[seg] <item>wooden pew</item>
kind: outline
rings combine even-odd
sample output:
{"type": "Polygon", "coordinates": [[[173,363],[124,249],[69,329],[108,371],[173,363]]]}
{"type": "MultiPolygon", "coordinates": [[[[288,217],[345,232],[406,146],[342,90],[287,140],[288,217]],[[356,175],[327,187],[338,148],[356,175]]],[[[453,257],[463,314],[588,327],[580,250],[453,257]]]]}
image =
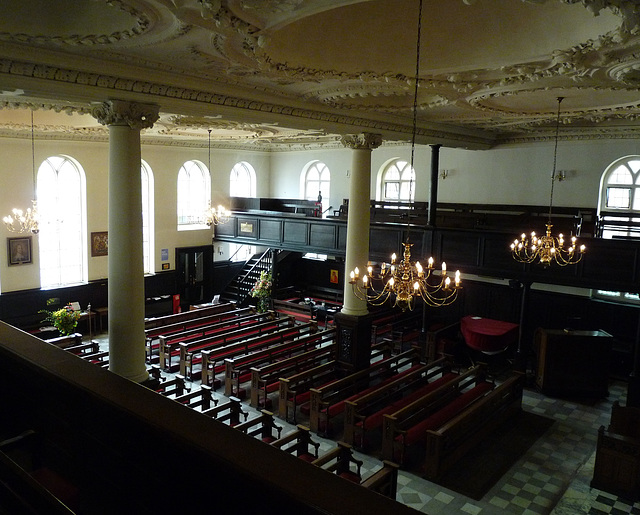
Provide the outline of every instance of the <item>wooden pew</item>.
{"type": "Polygon", "coordinates": [[[633,406],[621,406],[617,400],[612,406],[610,424],[599,428],[594,467],[593,477],[591,483],[592,487],[635,501],[640,500],[640,408],[633,406]]]}
{"type": "Polygon", "coordinates": [[[319,338],[315,322],[311,322],[310,330],[297,333],[290,331],[279,336],[266,338],[264,348],[252,348],[250,352],[224,357],[224,391],[227,396],[233,395],[243,398],[247,395],[241,385],[251,380],[251,367],[256,365],[269,364],[287,358],[311,348],[317,344],[319,338]]]}
{"type": "MultiPolygon", "coordinates": [[[[245,356],[254,355],[260,352],[265,352],[270,356],[275,354],[280,346],[291,348],[285,344],[303,336],[317,332],[317,325],[315,322],[294,325],[264,335],[211,349],[202,349],[201,354],[201,383],[217,388],[217,382],[216,375],[225,371],[225,359],[241,358],[245,356]]],[[[225,395],[240,396],[237,385],[236,388],[225,387],[225,395]]]]}
{"type": "Polygon", "coordinates": [[[426,333],[425,347],[423,350],[423,360],[429,362],[439,358],[445,355],[455,356],[459,347],[463,346],[463,339],[460,330],[460,321],[448,325],[438,324],[430,328],[426,333]]]}
{"type": "Polygon", "coordinates": [[[176,373],[172,380],[166,380],[160,383],[160,385],[154,390],[162,395],[169,396],[178,396],[182,395],[186,392],[190,392],[190,388],[186,386],[185,379],[184,377],[176,373]]]}
{"type": "Polygon", "coordinates": [[[312,306],[307,304],[296,302],[292,300],[273,299],[272,301],[274,310],[281,314],[294,317],[297,320],[301,322],[307,322],[315,319],[315,314],[313,313],[312,306]]]}
{"type": "Polygon", "coordinates": [[[430,391],[407,403],[395,405],[393,412],[383,414],[383,429],[382,458],[398,463],[402,466],[406,464],[406,451],[408,447],[418,443],[424,443],[428,429],[436,429],[460,413],[466,408],[494,389],[494,383],[486,379],[486,373],[482,367],[474,367],[430,391]]]}
{"type": "MultiPolygon", "coordinates": [[[[249,315],[255,311],[252,307],[222,311],[219,313],[212,313],[195,318],[190,318],[180,321],[176,321],[170,324],[155,326],[145,329],[145,334],[146,358],[149,363],[159,358],[159,338],[162,334],[166,336],[217,323],[226,320],[249,315]]],[[[188,313],[198,313],[198,309],[188,313]]]]}
{"type": "Polygon", "coordinates": [[[43,340],[46,342],[57,347],[65,350],[69,347],[76,346],[82,344],[82,333],[72,333],[74,334],[61,336],[43,340]]]}
{"type": "Polygon", "coordinates": [[[152,329],[188,321],[195,319],[209,316],[231,311],[236,309],[236,305],[233,301],[228,303],[222,303],[206,307],[158,317],[145,318],[145,329],[152,329]]]}
{"type": "Polygon", "coordinates": [[[330,450],[310,463],[324,469],[346,479],[359,484],[362,480],[361,469],[363,461],[355,458],[352,448],[349,444],[339,441],[334,449],[330,450]]]}
{"type": "Polygon", "coordinates": [[[398,465],[387,460],[383,461],[382,467],[363,480],[362,478],[361,469],[363,462],[354,457],[352,446],[339,440],[335,448],[326,453],[311,463],[352,482],[358,483],[364,487],[395,500],[397,492],[398,465]]]}
{"type": "Polygon", "coordinates": [[[331,422],[333,418],[343,413],[346,400],[351,400],[364,393],[370,388],[374,388],[376,384],[396,374],[403,368],[420,365],[420,351],[415,347],[407,351],[371,364],[368,368],[354,373],[327,385],[310,388],[310,401],[309,426],[312,432],[328,435],[331,433],[331,422]]]}
{"type": "MultiPolygon", "coordinates": [[[[460,413],[438,427],[434,416],[432,427],[427,430],[426,439],[425,474],[428,479],[433,480],[438,478],[453,467],[458,460],[492,433],[496,428],[507,420],[519,414],[522,409],[522,395],[524,375],[520,373],[515,373],[483,397],[469,406],[460,413]]],[[[442,415],[441,419],[447,418],[442,415]]]]}
{"type": "Polygon", "coordinates": [[[99,342],[93,340],[89,341],[91,342],[84,343],[77,345],[73,345],[65,348],[64,350],[71,353],[78,355],[81,357],[83,356],[81,355],[95,353],[99,352],[99,342]]]}
{"type": "Polygon", "coordinates": [[[421,320],[421,313],[417,312],[409,311],[404,312],[396,310],[385,309],[381,309],[372,313],[372,343],[377,343],[380,338],[392,336],[394,330],[398,331],[408,326],[419,324],[421,320]]]}
{"type": "Polygon", "coordinates": [[[267,410],[261,410],[260,415],[250,419],[245,422],[236,425],[235,428],[251,436],[260,438],[263,441],[267,443],[272,443],[281,437],[283,427],[276,424],[273,413],[267,410]]]}
{"type": "Polygon", "coordinates": [[[252,368],[252,392],[253,394],[254,377],[259,384],[256,393],[265,402],[268,394],[277,390],[279,402],[278,417],[288,420],[288,409],[296,399],[288,401],[289,395],[294,392],[288,388],[290,382],[285,379],[286,386],[283,387],[283,379],[281,375],[291,375],[293,382],[297,384],[300,373],[314,369],[310,374],[320,374],[325,373],[332,375],[336,366],[335,357],[337,353],[337,344],[333,343],[327,346],[317,347],[259,368],[252,368]],[[319,370],[320,365],[323,369],[319,370]]]}
{"type": "Polygon", "coordinates": [[[289,415],[290,413],[295,424],[297,420],[297,411],[300,405],[308,402],[310,397],[310,389],[313,387],[318,387],[330,384],[345,376],[346,372],[339,362],[333,359],[326,360],[334,355],[328,355],[327,354],[327,358],[321,359],[319,364],[317,360],[315,360],[307,366],[303,366],[301,370],[294,374],[279,378],[279,396],[278,413],[280,418],[289,421],[289,415]]]}
{"type": "Polygon", "coordinates": [[[235,426],[241,423],[240,419],[242,416],[246,422],[249,413],[242,409],[242,405],[240,399],[233,397],[229,397],[227,402],[202,411],[203,414],[211,417],[221,422],[223,422],[231,426],[235,426]]]}
{"type": "Polygon", "coordinates": [[[179,362],[180,366],[180,374],[191,380],[197,379],[198,374],[201,370],[195,370],[195,365],[200,365],[202,360],[202,351],[218,348],[258,337],[265,337],[282,329],[291,328],[295,327],[296,321],[291,317],[284,317],[282,318],[269,319],[263,322],[256,322],[233,329],[207,336],[201,339],[187,342],[180,342],[178,346],[180,358],[179,362]]]}
{"type": "Polygon", "coordinates": [[[421,395],[426,390],[434,389],[450,379],[459,376],[452,372],[452,365],[449,360],[442,359],[428,364],[419,364],[396,374],[378,385],[349,400],[345,401],[344,416],[344,429],[343,440],[352,445],[356,445],[363,448],[367,446],[366,437],[368,432],[381,428],[384,414],[395,410],[394,403],[411,402],[414,396],[421,395]]]}
{"type": "Polygon", "coordinates": [[[372,474],[361,483],[362,486],[385,496],[395,500],[397,495],[397,482],[399,465],[387,460],[383,460],[383,467],[372,474]]]}
{"type": "Polygon", "coordinates": [[[301,425],[297,425],[295,430],[271,443],[271,445],[296,456],[306,461],[311,462],[318,458],[320,444],[312,440],[310,431],[308,427],[301,425]]]}
{"type": "Polygon", "coordinates": [[[175,401],[194,409],[199,408],[202,412],[210,409],[218,404],[218,399],[214,399],[211,388],[203,384],[200,389],[181,394],[171,398],[175,401]]]}
{"type": "Polygon", "coordinates": [[[80,354],[79,357],[94,364],[99,365],[103,367],[108,367],[109,361],[108,359],[109,355],[109,351],[99,351],[96,352],[80,354]]]}
{"type": "Polygon", "coordinates": [[[334,359],[337,354],[337,346],[335,342],[335,329],[329,329],[304,338],[306,343],[312,345],[311,349],[277,361],[272,363],[262,364],[250,364],[251,376],[251,393],[250,402],[253,407],[265,406],[269,394],[279,390],[279,378],[284,375],[294,374],[303,368],[309,368],[323,361],[334,359]]]}
{"type": "Polygon", "coordinates": [[[213,337],[219,334],[223,334],[227,331],[247,326],[257,322],[273,320],[275,318],[273,312],[267,312],[265,313],[244,315],[225,318],[224,320],[177,332],[172,332],[168,334],[162,334],[158,336],[159,344],[159,363],[162,368],[170,371],[172,367],[172,357],[179,354],[179,343],[195,341],[209,336],[213,337]]]}

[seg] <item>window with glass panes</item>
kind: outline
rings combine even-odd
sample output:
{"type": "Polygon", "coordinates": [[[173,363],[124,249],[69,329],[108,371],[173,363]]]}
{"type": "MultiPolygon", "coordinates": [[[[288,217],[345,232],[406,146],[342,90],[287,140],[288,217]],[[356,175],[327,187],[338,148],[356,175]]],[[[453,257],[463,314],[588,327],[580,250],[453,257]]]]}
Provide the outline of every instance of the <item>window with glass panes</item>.
{"type": "Polygon", "coordinates": [[[398,159],[391,162],[384,171],[382,177],[382,191],[381,200],[389,201],[406,202],[412,201],[415,197],[415,174],[408,161],[398,159]]]}
{"type": "Polygon", "coordinates": [[[315,162],[310,165],[306,171],[304,185],[304,196],[305,200],[317,200],[320,194],[322,197],[322,208],[323,212],[328,206],[330,193],[330,172],[328,167],[322,162],[315,162]]]}
{"type": "Polygon", "coordinates": [[[209,206],[211,198],[210,173],[202,163],[195,161],[187,161],[180,169],[178,174],[177,197],[177,208],[178,230],[185,229],[192,229],[209,228],[204,222],[204,213],[209,206]]]}
{"type": "Polygon", "coordinates": [[[85,175],[77,161],[65,156],[53,156],[46,159],[37,170],[37,197],[40,220],[38,241],[41,285],[42,288],[51,288],[87,282],[86,196],[85,175]]]}

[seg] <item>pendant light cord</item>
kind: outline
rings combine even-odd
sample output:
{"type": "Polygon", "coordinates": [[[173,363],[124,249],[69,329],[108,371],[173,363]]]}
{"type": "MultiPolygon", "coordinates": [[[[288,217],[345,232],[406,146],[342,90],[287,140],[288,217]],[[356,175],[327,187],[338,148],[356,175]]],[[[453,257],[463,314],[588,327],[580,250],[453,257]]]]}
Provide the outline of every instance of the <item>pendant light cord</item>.
{"type": "Polygon", "coordinates": [[[407,242],[409,241],[410,223],[410,213],[414,203],[413,201],[414,171],[415,150],[417,130],[418,93],[420,72],[420,57],[422,16],[423,0],[419,0],[417,32],[416,53],[415,79],[414,84],[413,106],[412,135],[411,143],[410,166],[410,179],[409,198],[410,208],[407,217],[407,242]]]}
{"type": "Polygon", "coordinates": [[[557,162],[557,153],[559,136],[560,116],[560,105],[564,97],[557,97],[558,104],[556,122],[555,140],[554,155],[552,172],[551,181],[550,200],[549,205],[549,216],[548,220],[551,224],[552,208],[555,179],[557,162]]]}
{"type": "Polygon", "coordinates": [[[33,199],[36,200],[36,191],[37,191],[35,159],[35,146],[34,139],[35,141],[34,130],[34,121],[33,108],[31,111],[31,139],[32,161],[32,172],[33,194],[33,199]]]}

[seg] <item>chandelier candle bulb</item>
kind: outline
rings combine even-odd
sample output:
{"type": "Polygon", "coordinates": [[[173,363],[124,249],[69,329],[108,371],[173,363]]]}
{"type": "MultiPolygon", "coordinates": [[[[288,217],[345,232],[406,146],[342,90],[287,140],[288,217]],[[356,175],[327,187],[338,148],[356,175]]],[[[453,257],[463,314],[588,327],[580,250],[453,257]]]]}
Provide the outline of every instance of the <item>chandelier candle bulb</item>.
{"type": "Polygon", "coordinates": [[[358,267],[350,273],[350,283],[356,296],[372,305],[380,305],[391,298],[396,306],[404,310],[412,310],[416,301],[422,299],[427,306],[438,307],[449,305],[455,301],[459,290],[462,289],[460,271],[456,271],[454,278],[447,276],[446,263],[442,262],[442,273],[438,273],[433,266],[433,257],[428,260],[430,266],[427,270],[417,261],[412,261],[410,250],[411,244],[403,242],[404,250],[402,261],[387,267],[382,263],[380,268],[369,266],[367,275],[358,280],[358,267]]]}

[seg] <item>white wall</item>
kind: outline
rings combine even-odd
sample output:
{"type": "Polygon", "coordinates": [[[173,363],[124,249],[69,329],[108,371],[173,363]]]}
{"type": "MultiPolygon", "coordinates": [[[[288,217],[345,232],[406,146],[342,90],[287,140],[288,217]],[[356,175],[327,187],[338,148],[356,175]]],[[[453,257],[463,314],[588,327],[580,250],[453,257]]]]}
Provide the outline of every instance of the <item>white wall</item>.
{"type": "MultiPolygon", "coordinates": [[[[440,148],[440,168],[452,171],[446,180],[439,179],[439,201],[447,202],[548,205],[553,159],[553,142],[535,144],[511,145],[487,151],[474,151],[440,148]]],[[[300,173],[311,160],[320,160],[329,167],[331,174],[331,190],[329,203],[336,211],[344,198],[348,197],[352,151],[345,148],[288,152],[266,152],[213,149],[211,158],[212,178],[212,202],[225,204],[228,198],[230,169],[240,160],[248,161],[256,170],[258,197],[298,198],[300,194],[300,173]]],[[[176,190],[178,169],[186,160],[195,159],[208,163],[208,148],[142,145],[142,157],[152,169],[155,182],[155,270],[161,271],[161,249],[168,249],[171,270],[174,266],[175,247],[211,244],[212,230],[177,231],[176,210],[176,190]]],[[[600,177],[607,166],[620,157],[640,153],[640,140],[618,140],[559,142],[557,170],[569,170],[567,180],[555,184],[554,206],[596,207],[600,177]]],[[[36,167],[49,155],[64,154],[75,158],[85,169],[87,188],[88,233],[108,230],[108,143],[43,140],[35,139],[36,167]]],[[[0,138],[0,151],[4,157],[0,177],[0,216],[5,216],[14,207],[29,207],[32,196],[31,147],[30,139],[0,138]]],[[[7,251],[0,251],[0,291],[11,291],[39,287],[38,240],[33,236],[32,265],[8,266],[7,251]]],[[[414,155],[417,173],[416,200],[428,200],[431,156],[431,146],[418,146],[414,155]]],[[[381,146],[372,152],[371,198],[375,198],[377,171],[390,159],[398,157],[406,160],[410,158],[410,146],[381,146]]],[[[107,257],[89,257],[89,280],[107,277],[107,257]]],[[[16,237],[1,224],[0,238],[16,237]]],[[[222,246],[225,253],[216,259],[227,259],[226,246],[222,246]]]]}
{"type": "MultiPolygon", "coordinates": [[[[496,149],[481,151],[441,148],[439,168],[450,170],[449,177],[438,182],[438,201],[443,202],[508,204],[521,205],[549,205],[554,142],[540,143],[503,146],[496,149]]],[[[567,170],[567,179],[554,184],[554,206],[583,207],[597,207],[598,192],[601,175],[609,164],[620,157],[640,153],[640,140],[614,140],[582,141],[571,142],[561,140],[558,147],[557,170],[567,170]]],[[[351,165],[351,151],[347,149],[283,153],[273,153],[271,161],[273,170],[271,196],[282,197],[295,197],[299,195],[300,172],[309,161],[316,159],[323,161],[331,170],[331,185],[330,204],[336,209],[348,195],[350,179],[348,175],[351,165]]],[[[414,163],[416,170],[416,200],[429,201],[431,146],[420,146],[416,148],[414,163]]],[[[410,159],[410,146],[382,146],[372,152],[371,198],[375,198],[378,171],[392,158],[410,159]]]]}
{"type": "MultiPolygon", "coordinates": [[[[185,161],[195,159],[208,164],[208,149],[172,146],[142,145],[142,157],[149,165],[154,175],[155,197],[155,271],[162,271],[161,250],[168,249],[170,269],[175,269],[175,248],[211,244],[212,230],[177,231],[177,201],[176,192],[178,171],[185,161]]],[[[62,154],[70,156],[79,162],[85,171],[87,192],[87,239],[89,247],[91,232],[108,231],[108,157],[109,151],[107,142],[78,142],[35,139],[36,168],[47,156],[62,154]]],[[[3,167],[0,171],[0,217],[8,215],[13,207],[25,208],[30,206],[33,193],[32,178],[31,139],[0,138],[0,147],[3,157],[3,167]]],[[[228,204],[229,174],[234,164],[242,159],[249,162],[256,171],[258,196],[270,195],[270,155],[263,152],[242,152],[235,150],[212,150],[211,163],[212,204],[228,204]]],[[[38,236],[32,236],[32,264],[9,266],[7,251],[0,251],[0,291],[5,292],[40,287],[38,245],[38,236]]],[[[108,273],[108,257],[91,257],[88,247],[88,280],[107,278],[108,273]]],[[[5,238],[26,236],[10,232],[0,223],[0,238],[5,238]]],[[[224,259],[225,255],[216,257],[224,259]]]]}

